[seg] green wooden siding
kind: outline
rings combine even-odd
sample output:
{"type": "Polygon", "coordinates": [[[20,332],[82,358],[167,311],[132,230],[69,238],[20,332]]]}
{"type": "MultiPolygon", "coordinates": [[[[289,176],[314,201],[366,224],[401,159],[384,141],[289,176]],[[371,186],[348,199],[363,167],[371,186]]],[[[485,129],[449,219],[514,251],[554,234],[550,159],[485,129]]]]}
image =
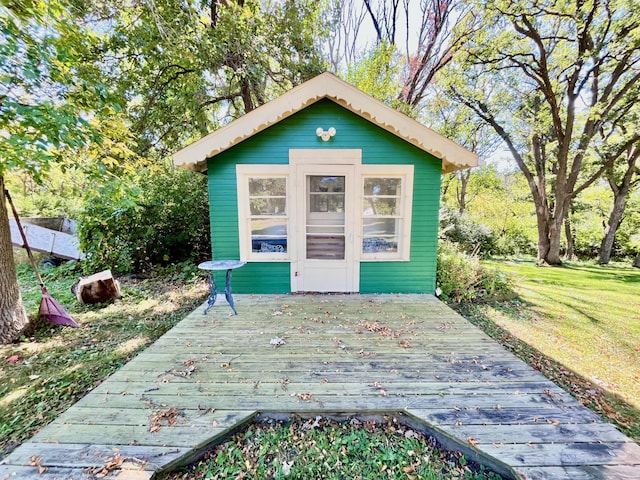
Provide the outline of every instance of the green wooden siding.
{"type": "MultiPolygon", "coordinates": [[[[434,293],[435,281],[441,161],[343,108],[329,100],[322,100],[209,160],[208,173],[213,259],[239,258],[237,202],[235,164],[288,164],[289,149],[362,149],[362,164],[414,164],[414,171],[411,262],[361,262],[360,289],[361,293],[434,293]],[[317,127],[335,127],[338,134],[329,142],[324,142],[314,134],[317,127]]],[[[290,293],[290,264],[286,262],[252,262],[234,271],[233,290],[238,293],[290,293]]]]}

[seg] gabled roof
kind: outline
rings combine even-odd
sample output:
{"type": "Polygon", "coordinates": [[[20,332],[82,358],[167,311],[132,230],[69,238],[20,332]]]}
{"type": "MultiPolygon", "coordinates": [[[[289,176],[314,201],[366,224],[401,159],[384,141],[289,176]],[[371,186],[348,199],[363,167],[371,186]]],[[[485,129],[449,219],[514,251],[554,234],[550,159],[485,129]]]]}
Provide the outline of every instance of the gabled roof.
{"type": "Polygon", "coordinates": [[[188,169],[204,173],[207,169],[207,159],[213,157],[320,100],[326,98],[336,103],[422,150],[429,153],[442,160],[442,172],[445,173],[478,165],[478,156],[472,152],[398,111],[391,108],[347,83],[327,71],[296,87],[270,102],[261,106],[175,153],[172,156],[175,165],[188,169]]]}

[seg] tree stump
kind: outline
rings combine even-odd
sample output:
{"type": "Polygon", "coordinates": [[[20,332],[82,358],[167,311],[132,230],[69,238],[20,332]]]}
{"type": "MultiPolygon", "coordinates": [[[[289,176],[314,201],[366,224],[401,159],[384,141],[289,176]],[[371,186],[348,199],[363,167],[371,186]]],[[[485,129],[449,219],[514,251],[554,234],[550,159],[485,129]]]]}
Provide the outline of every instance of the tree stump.
{"type": "Polygon", "coordinates": [[[119,282],[113,278],[110,270],[106,270],[81,279],[77,283],[73,285],[71,289],[80,303],[87,304],[103,303],[114,299],[121,298],[121,294],[119,282]]]}

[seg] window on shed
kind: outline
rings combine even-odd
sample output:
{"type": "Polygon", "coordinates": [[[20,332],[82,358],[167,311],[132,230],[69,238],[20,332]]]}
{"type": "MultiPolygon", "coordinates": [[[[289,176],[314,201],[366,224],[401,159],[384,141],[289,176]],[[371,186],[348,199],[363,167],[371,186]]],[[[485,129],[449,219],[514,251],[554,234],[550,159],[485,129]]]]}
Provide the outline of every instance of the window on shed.
{"type": "Polygon", "coordinates": [[[383,169],[368,166],[363,175],[362,200],[362,260],[409,260],[410,246],[413,170],[411,166],[394,166],[395,173],[386,173],[383,169]]]}
{"type": "Polygon", "coordinates": [[[273,260],[280,261],[288,259],[289,241],[289,217],[287,200],[288,176],[279,166],[253,166],[245,165],[237,167],[238,181],[238,187],[240,258],[245,261],[252,260],[273,260]]]}

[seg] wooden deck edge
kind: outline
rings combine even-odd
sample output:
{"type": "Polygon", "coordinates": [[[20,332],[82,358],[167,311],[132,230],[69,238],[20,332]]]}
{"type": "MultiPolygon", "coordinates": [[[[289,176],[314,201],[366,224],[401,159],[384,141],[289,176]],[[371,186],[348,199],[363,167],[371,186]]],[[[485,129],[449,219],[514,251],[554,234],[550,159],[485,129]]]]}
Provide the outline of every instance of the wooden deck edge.
{"type": "Polygon", "coordinates": [[[521,480],[521,478],[511,466],[471,445],[467,442],[446,432],[407,409],[392,411],[385,410],[379,411],[373,410],[367,411],[335,412],[331,413],[326,411],[309,409],[308,411],[285,412],[279,411],[263,411],[258,413],[255,418],[255,422],[262,422],[268,420],[287,421],[293,417],[310,418],[319,416],[340,422],[346,421],[352,418],[356,418],[361,421],[374,421],[382,423],[388,423],[390,417],[395,418],[401,425],[411,428],[435,439],[441,448],[445,450],[462,452],[468,459],[493,471],[510,480],[521,480]]]}
{"type": "Polygon", "coordinates": [[[424,419],[410,409],[405,409],[401,414],[402,419],[401,423],[436,439],[439,445],[446,450],[453,451],[459,451],[472,461],[484,466],[510,480],[520,480],[522,477],[517,473],[513,467],[473,446],[465,440],[450,434],[424,419]]]}
{"type": "Polygon", "coordinates": [[[165,473],[183,467],[187,466],[201,459],[208,450],[219,444],[243,428],[248,424],[254,422],[257,415],[256,411],[246,411],[246,414],[233,425],[200,443],[183,456],[179,457],[157,469],[153,473],[152,480],[158,473],[165,473]]]}

